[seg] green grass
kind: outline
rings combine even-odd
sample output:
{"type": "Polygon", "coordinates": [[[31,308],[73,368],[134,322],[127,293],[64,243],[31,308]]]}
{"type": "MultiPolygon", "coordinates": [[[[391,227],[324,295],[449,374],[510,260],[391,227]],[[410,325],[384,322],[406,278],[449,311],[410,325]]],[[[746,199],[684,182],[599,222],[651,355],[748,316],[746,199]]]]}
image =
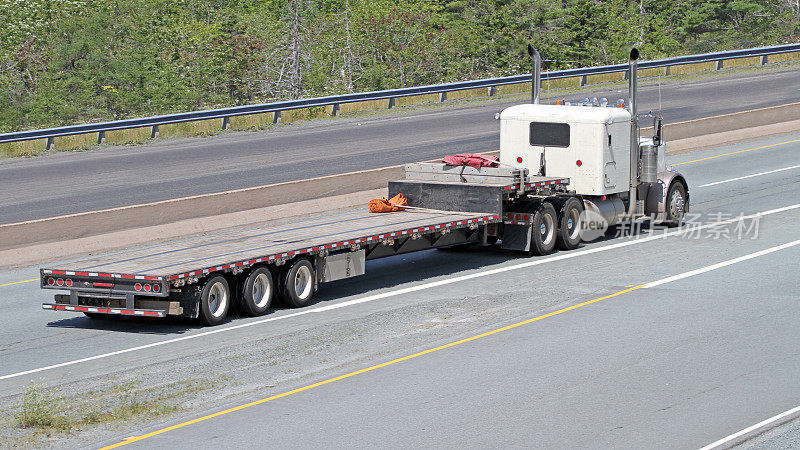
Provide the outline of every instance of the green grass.
{"type": "MultiPolygon", "coordinates": [[[[16,408],[6,420],[8,427],[0,438],[0,447],[21,447],[38,446],[49,440],[87,430],[97,426],[111,426],[135,419],[150,419],[163,417],[181,411],[185,402],[205,390],[210,389],[214,386],[205,379],[192,379],[155,387],[144,387],[134,380],[118,383],[100,391],[91,391],[72,396],[61,396],[53,394],[51,389],[46,387],[41,383],[30,383],[20,397],[16,408]]],[[[214,383],[227,382],[227,377],[216,377],[214,383]]]]}

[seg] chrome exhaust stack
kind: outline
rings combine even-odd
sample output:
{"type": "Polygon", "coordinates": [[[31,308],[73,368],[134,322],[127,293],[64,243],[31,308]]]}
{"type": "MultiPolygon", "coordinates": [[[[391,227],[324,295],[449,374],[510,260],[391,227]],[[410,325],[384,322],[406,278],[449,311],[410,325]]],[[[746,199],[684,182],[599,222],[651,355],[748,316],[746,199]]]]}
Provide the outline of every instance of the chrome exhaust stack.
{"type": "Polygon", "coordinates": [[[533,62],[532,77],[531,100],[531,104],[539,104],[540,102],[541,69],[541,57],[538,51],[532,47],[532,45],[528,44],[527,48],[529,56],[532,58],[533,62]]]}
{"type": "Polygon", "coordinates": [[[639,154],[639,132],[637,112],[637,83],[638,73],[637,62],[639,58],[639,53],[638,49],[634,47],[630,52],[629,67],[629,105],[631,116],[630,157],[630,180],[629,203],[628,214],[631,219],[637,214],[637,192],[639,183],[638,176],[639,154]]]}

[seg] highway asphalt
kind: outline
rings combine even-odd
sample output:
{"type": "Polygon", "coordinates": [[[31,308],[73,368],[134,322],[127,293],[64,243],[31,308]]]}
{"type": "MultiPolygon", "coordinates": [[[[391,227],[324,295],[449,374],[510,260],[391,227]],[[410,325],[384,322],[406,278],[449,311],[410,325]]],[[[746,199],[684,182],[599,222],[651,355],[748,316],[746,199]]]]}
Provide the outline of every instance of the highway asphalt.
{"type": "MultiPolygon", "coordinates": [[[[234,318],[213,330],[178,321],[94,321],[81,316],[40,311],[39,304],[51,297],[33,282],[0,286],[0,410],[13,411],[17,395],[34,381],[72,402],[83,401],[85,390],[106,403],[103,394],[130,384],[146,399],[178,402],[179,411],[154,418],[136,418],[57,437],[56,446],[114,444],[132,435],[131,446],[198,448],[285,446],[475,447],[506,446],[580,448],[700,447],[800,404],[800,367],[797,272],[800,259],[800,181],[798,165],[800,134],[670,157],[689,180],[694,214],[682,234],[656,238],[662,230],[636,239],[612,236],[574,251],[538,258],[491,250],[463,252],[429,251],[371,262],[366,276],[325,285],[312,306],[299,310],[278,309],[262,318],[234,318]],[[552,316],[362,373],[357,371],[548,314],[552,316]],[[191,424],[187,421],[348,374],[353,376],[191,424]],[[749,215],[766,212],[757,221],[749,215]]],[[[0,285],[36,277],[36,267],[0,273],[0,285]]],[[[0,424],[0,438],[22,434],[0,424]]]]}
{"type": "MultiPolygon", "coordinates": [[[[208,138],[169,139],[134,147],[107,146],[90,152],[63,152],[35,158],[19,158],[0,162],[0,175],[6,195],[0,196],[0,223],[9,223],[282,182],[438,158],[449,153],[494,151],[499,147],[498,126],[493,114],[521,100],[497,100],[395,110],[371,115],[314,121],[277,127],[264,132],[231,132],[208,138]]],[[[643,81],[640,92],[640,112],[659,109],[659,95],[667,123],[795,102],[800,98],[796,69],[793,65],[762,70],[749,69],[663,81],[660,91],[655,80],[643,81]]],[[[626,86],[593,87],[582,93],[554,94],[569,100],[579,100],[583,97],[607,97],[611,101],[628,96],[626,86]]],[[[544,97],[547,102],[548,91],[545,83],[544,97]]]]}

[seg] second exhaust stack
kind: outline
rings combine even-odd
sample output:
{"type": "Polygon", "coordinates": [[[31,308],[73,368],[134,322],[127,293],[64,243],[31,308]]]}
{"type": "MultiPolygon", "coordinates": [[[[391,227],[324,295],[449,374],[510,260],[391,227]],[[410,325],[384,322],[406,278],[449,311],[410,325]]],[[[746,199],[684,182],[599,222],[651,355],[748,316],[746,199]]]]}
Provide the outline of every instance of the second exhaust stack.
{"type": "Polygon", "coordinates": [[[628,213],[632,219],[637,212],[638,171],[639,149],[639,141],[636,93],[637,95],[637,80],[638,76],[637,69],[637,62],[639,57],[639,53],[638,49],[634,47],[630,52],[629,69],[629,105],[631,117],[630,156],[630,180],[629,203],[628,213]]]}
{"type": "Polygon", "coordinates": [[[538,104],[540,101],[541,68],[541,57],[538,51],[532,47],[529,43],[527,47],[528,53],[533,61],[532,75],[531,104],[538,104]]]}

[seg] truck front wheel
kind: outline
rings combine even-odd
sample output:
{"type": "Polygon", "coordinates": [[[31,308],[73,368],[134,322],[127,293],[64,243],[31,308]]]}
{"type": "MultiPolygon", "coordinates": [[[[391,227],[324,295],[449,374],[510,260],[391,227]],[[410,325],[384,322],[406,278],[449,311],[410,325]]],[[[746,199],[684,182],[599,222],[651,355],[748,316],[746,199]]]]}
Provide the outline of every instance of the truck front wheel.
{"type": "Polygon", "coordinates": [[[313,266],[309,260],[305,258],[299,258],[286,268],[282,274],[280,282],[281,285],[280,294],[282,302],[287,306],[295,308],[303,307],[309,304],[314,292],[315,288],[316,275],[313,266]]]}
{"type": "Polygon", "coordinates": [[[226,316],[230,305],[230,289],[227,280],[221,275],[217,275],[208,279],[205,284],[201,293],[199,317],[200,321],[205,324],[211,326],[220,324],[226,316]]]}
{"type": "Polygon", "coordinates": [[[536,206],[533,213],[533,221],[531,233],[531,252],[537,255],[546,255],[551,253],[554,249],[556,244],[557,218],[556,212],[552,204],[544,202],[536,206]]]}
{"type": "Polygon", "coordinates": [[[687,196],[686,192],[686,188],[681,181],[674,181],[671,185],[668,191],[666,199],[664,223],[669,227],[677,227],[682,223],[686,208],[686,200],[687,196]]]}

